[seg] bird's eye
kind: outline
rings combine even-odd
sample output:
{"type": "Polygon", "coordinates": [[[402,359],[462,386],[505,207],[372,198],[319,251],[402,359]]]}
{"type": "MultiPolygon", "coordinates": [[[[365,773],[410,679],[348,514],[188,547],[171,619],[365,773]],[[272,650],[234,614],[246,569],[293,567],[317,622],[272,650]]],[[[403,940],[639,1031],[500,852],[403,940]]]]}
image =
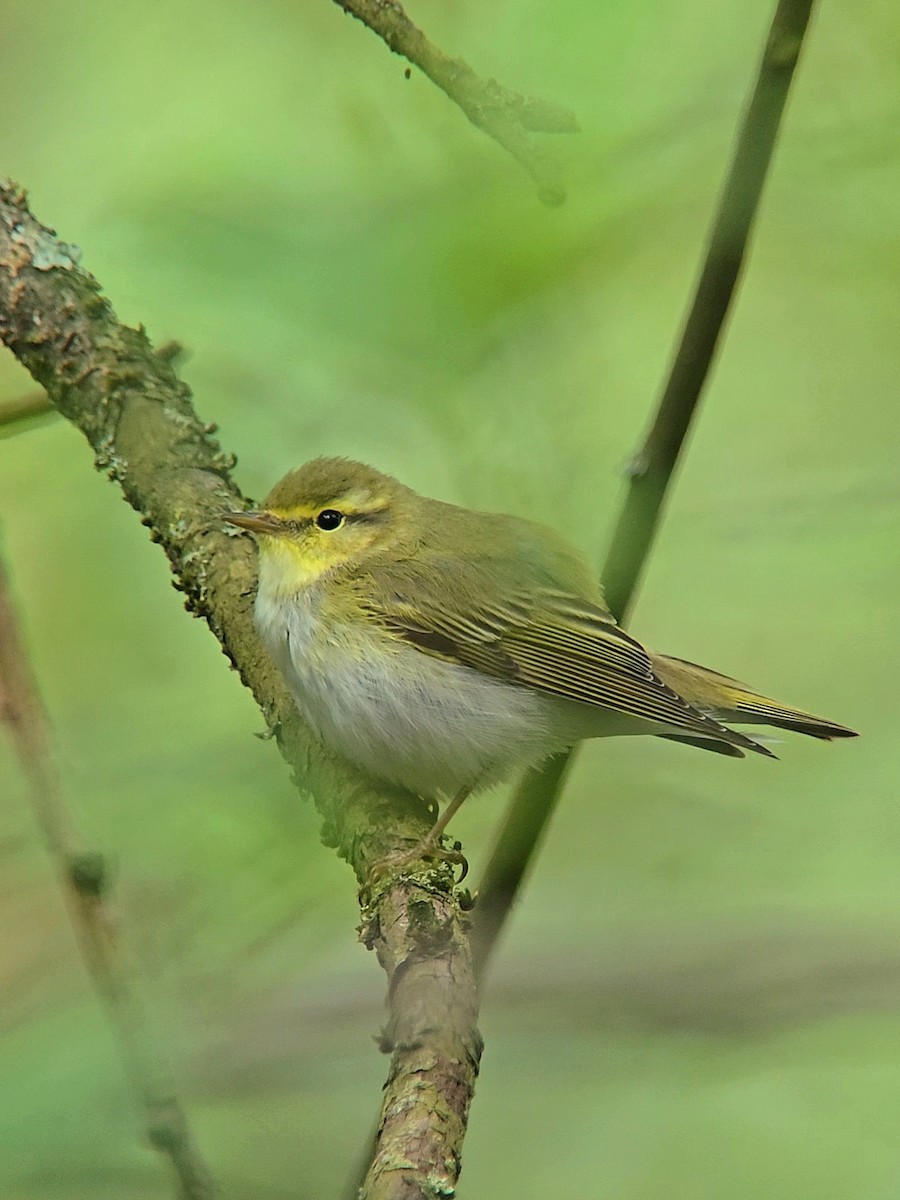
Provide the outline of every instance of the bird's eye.
{"type": "Polygon", "coordinates": [[[316,516],[316,523],[319,528],[323,530],[329,531],[337,529],[343,522],[344,518],[343,514],[336,510],[332,509],[324,509],[316,516]]]}

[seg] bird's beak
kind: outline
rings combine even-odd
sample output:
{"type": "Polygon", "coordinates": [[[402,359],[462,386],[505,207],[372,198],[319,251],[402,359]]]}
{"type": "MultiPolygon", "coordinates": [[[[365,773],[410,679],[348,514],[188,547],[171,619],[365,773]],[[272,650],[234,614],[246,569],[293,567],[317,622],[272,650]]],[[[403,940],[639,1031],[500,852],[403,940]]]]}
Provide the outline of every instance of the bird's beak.
{"type": "Polygon", "coordinates": [[[275,536],[286,533],[285,523],[273,514],[263,510],[249,510],[249,511],[225,513],[222,519],[231,524],[250,531],[255,534],[261,534],[275,536]]]}

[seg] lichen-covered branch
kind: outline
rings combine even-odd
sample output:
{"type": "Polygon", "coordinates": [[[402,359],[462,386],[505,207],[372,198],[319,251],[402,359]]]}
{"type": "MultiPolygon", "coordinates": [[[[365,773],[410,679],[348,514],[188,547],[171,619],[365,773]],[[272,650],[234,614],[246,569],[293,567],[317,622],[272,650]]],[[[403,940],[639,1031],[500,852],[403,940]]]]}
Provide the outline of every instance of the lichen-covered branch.
{"type": "Polygon", "coordinates": [[[62,793],[52,751],[48,719],[22,640],[4,566],[0,560],[0,722],[5,723],[30,788],[34,811],[59,877],[81,951],[92,980],[104,1004],[121,1051],[126,1074],[143,1113],[147,1140],[171,1163],[180,1200],[212,1200],[216,1193],[210,1174],[196,1146],[164,1056],[152,1036],[150,1022],[123,955],[108,898],[108,873],[104,856],[84,845],[62,793]]]}
{"type": "MultiPolygon", "coordinates": [[[[814,0],[779,0],[758,71],[753,95],[738,132],[735,149],[713,221],[700,274],[670,373],[647,437],[629,467],[629,487],[601,573],[609,609],[624,625],[663,510],[664,502],[719,341],[740,274],[791,83],[811,13],[814,0]]],[[[511,802],[481,887],[472,943],[480,977],[486,967],[538,843],[555,807],[571,752],[549,760],[526,779],[511,802]]]]}
{"type": "MultiPolygon", "coordinates": [[[[430,826],[428,811],[411,797],[384,789],[328,753],[310,735],[255,633],[251,610],[256,556],[249,538],[224,528],[219,515],[247,503],[229,476],[235,460],[214,439],[215,428],[197,418],[188,388],[178,379],[166,355],[154,354],[143,331],[120,325],[94,278],[78,266],[79,253],[34,219],[21,190],[0,185],[0,337],[47,392],[61,413],[82,430],[94,452],[96,465],[117,482],[167,556],[189,610],[204,618],[259,704],[300,789],[311,794],[324,820],[323,839],[350,863],[362,883],[376,863],[419,842],[430,826]]],[[[440,866],[398,878],[388,874],[370,894],[363,912],[363,935],[388,973],[390,1018],[384,1045],[393,1052],[384,1107],[365,1195],[371,1200],[419,1193],[450,1194],[455,1186],[462,1140],[480,1054],[473,977],[463,915],[453,894],[451,868],[440,866]]]]}
{"type": "Polygon", "coordinates": [[[459,107],[470,121],[504,148],[532,177],[538,186],[539,197],[548,205],[559,205],[565,200],[566,193],[557,159],[530,134],[578,132],[576,115],[562,106],[516,93],[492,79],[484,80],[462,59],[450,57],[433,44],[411,20],[398,0],[333,0],[347,13],[357,18],[383,39],[389,48],[415,65],[459,107]]]}
{"type": "Polygon", "coordinates": [[[476,1027],[477,1011],[476,990],[468,943],[453,897],[423,892],[411,895],[406,887],[393,887],[380,904],[378,927],[362,929],[367,945],[377,933],[377,955],[390,980],[391,1015],[381,1043],[393,1056],[375,1141],[376,1152],[360,1193],[360,1200],[419,1200],[423,1197],[454,1195],[473,1084],[481,1056],[481,1042],[476,1027]]]}

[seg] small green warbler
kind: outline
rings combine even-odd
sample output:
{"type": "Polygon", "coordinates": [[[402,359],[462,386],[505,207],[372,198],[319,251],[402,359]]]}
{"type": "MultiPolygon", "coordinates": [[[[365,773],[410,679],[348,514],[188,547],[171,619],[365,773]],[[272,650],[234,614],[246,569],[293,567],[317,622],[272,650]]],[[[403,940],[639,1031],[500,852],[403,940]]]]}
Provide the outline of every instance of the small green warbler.
{"type": "Polygon", "coordinates": [[[852,730],[769,699],[730,678],[693,664],[651,652],[616,625],[587,561],[552,529],[514,516],[474,511],[426,498],[369,466],[339,458],[319,458],[282,478],[258,510],[228,514],[225,520],[256,535],[260,576],[254,614],[259,631],[305,719],[322,741],[372,776],[429,799],[446,798],[451,802],[414,857],[434,851],[446,824],[468,795],[587,737],[650,734],[740,758],[746,750],[773,757],[767,748],[723,722],[767,724],[824,739],[856,736],[852,730]]]}

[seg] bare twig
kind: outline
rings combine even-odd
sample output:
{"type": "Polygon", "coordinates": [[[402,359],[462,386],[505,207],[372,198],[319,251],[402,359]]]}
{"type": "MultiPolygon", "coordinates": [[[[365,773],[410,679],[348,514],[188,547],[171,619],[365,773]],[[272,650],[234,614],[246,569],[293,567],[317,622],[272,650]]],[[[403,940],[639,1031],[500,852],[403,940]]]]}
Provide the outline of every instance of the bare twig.
{"type": "MultiPolygon", "coordinates": [[[[227,531],[220,514],[247,504],[228,474],[236,461],[213,440],[214,427],[200,423],[187,390],[164,357],[154,355],[143,331],[120,325],[93,277],[78,267],[76,253],[33,217],[22,193],[10,184],[0,188],[0,336],[93,446],[96,464],[114,480],[166,552],[188,609],[205,619],[258,702],[300,789],[311,793],[324,820],[323,838],[350,863],[363,883],[375,864],[419,842],[431,825],[427,808],[408,796],[381,788],[348,764],[327,754],[301,723],[297,709],[255,633],[251,612],[256,557],[249,538],[227,531]]],[[[390,1019],[383,1047],[393,1051],[383,1110],[365,1194],[370,1200],[421,1194],[452,1194],[480,1053],[474,981],[464,919],[453,891],[450,867],[423,868],[398,878],[386,875],[363,910],[363,939],[374,948],[389,978],[390,1019]]]]}
{"type": "MultiPolygon", "coordinates": [[[[629,488],[601,574],[610,610],[623,625],[628,618],[640,575],[649,553],[672,476],[711,365],[740,273],[788,93],[811,13],[813,0],[779,0],[758,71],[754,92],[742,124],[709,237],[703,265],[669,376],[648,435],[629,468],[629,488]]],[[[479,978],[484,971],[536,847],[558,800],[560,787],[571,753],[551,759],[526,779],[513,798],[481,885],[473,932],[473,949],[479,978]]]]}
{"type": "Polygon", "coordinates": [[[4,436],[21,423],[52,414],[56,411],[54,406],[45,392],[33,392],[0,403],[0,437],[4,436]]]}
{"type": "Polygon", "coordinates": [[[333,0],[347,13],[357,18],[383,39],[390,49],[415,65],[459,107],[471,122],[502,146],[535,180],[541,200],[550,206],[564,203],[566,194],[556,158],[528,135],[534,133],[576,133],[579,127],[575,115],[564,107],[514,92],[494,80],[481,79],[464,60],[451,58],[433,44],[411,20],[397,0],[333,0]]]}
{"type": "Polygon", "coordinates": [[[94,985],[101,998],[118,1041],[128,1079],[142,1109],[148,1140],[169,1161],[174,1171],[178,1196],[184,1200],[210,1200],[215,1194],[211,1176],[197,1148],[164,1056],[152,1037],[146,1011],[124,961],[108,899],[109,885],[107,867],[103,856],[85,846],[66,805],[53,759],[48,718],[21,638],[4,566],[0,561],[0,719],[8,725],[11,739],[30,786],[33,806],[49,852],[56,867],[80,948],[94,985]]]}

